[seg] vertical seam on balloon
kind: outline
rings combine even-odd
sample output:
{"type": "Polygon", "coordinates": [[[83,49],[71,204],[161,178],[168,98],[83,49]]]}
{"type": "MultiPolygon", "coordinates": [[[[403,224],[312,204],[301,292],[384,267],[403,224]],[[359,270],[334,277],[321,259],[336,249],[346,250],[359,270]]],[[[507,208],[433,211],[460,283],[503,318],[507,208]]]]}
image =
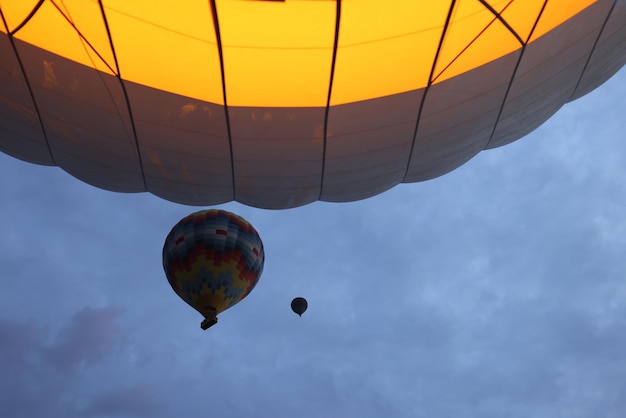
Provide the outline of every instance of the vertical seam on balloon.
{"type": "Polygon", "coordinates": [[[451,20],[456,1],[457,0],[451,0],[450,6],[442,32],[436,52],[434,57],[429,76],[428,81],[423,93],[417,114],[417,116],[413,136],[406,167],[402,182],[406,180],[410,169],[418,131],[422,114],[427,94],[431,86],[436,66],[443,44],[451,20]]]}
{"type": "Polygon", "coordinates": [[[39,0],[39,1],[31,11],[21,23],[14,29],[10,32],[8,32],[9,30],[8,25],[5,20],[5,25],[7,29],[7,31],[11,36],[13,35],[29,22],[30,20],[36,13],[42,5],[43,4],[45,0],[39,0]]]}
{"type": "Polygon", "coordinates": [[[330,106],[336,61],[338,47],[341,13],[341,0],[336,0],[336,7],[335,30],[333,48],[329,81],[329,85],[324,120],[323,142],[322,157],[322,162],[318,200],[322,200],[325,172],[325,168],[327,148],[328,120],[329,120],[330,106]]]}
{"type": "Polygon", "coordinates": [[[501,118],[502,113],[507,101],[510,90],[515,79],[516,74],[520,65],[528,44],[547,5],[548,0],[544,0],[543,4],[525,42],[523,44],[517,61],[508,84],[499,110],[490,135],[488,141],[483,149],[487,149],[491,143],[495,134],[498,124],[501,118]]]}
{"type": "Polygon", "coordinates": [[[580,75],[574,88],[571,94],[568,99],[568,102],[572,100],[578,89],[589,64],[603,33],[608,22],[613,12],[615,6],[618,0],[614,0],[604,21],[597,36],[590,53],[589,54],[580,75]]]}
{"type": "Polygon", "coordinates": [[[102,0],[98,0],[102,18],[104,23],[112,54],[116,69],[114,72],[119,81],[123,93],[127,108],[132,129],[140,169],[144,187],[147,192],[148,190],[145,173],[141,151],[139,145],[138,137],[136,128],[129,97],[124,81],[122,78],[115,48],[102,0]]]}
{"type": "MultiPolygon", "coordinates": [[[[111,66],[82,33],[74,23],[68,9],[65,13],[54,0],[51,0],[52,4],[73,28],[79,36],[100,59],[111,72],[114,76],[117,75],[117,70],[112,67],[111,66]]],[[[120,111],[119,110],[117,102],[113,94],[104,80],[102,72],[96,71],[97,75],[109,96],[110,99],[117,112],[118,119],[119,119],[124,131],[128,134],[120,111]]],[[[87,48],[83,44],[83,46],[95,70],[95,64],[94,60],[89,53],[87,48]]],[[[65,6],[63,0],[60,1],[65,6]]]]}
{"type": "Polygon", "coordinates": [[[227,131],[230,157],[233,200],[236,200],[236,186],[235,167],[234,150],[232,138],[231,129],[227,99],[224,63],[223,48],[217,10],[216,0],[210,0],[210,4],[212,15],[214,29],[216,37],[220,66],[223,102],[224,102],[224,108],[225,120],[227,131]]]}
{"type": "MultiPolygon", "coordinates": [[[[35,111],[40,124],[42,134],[51,160],[54,165],[58,165],[55,160],[46,130],[44,122],[31,85],[23,63],[16,47],[13,35],[17,30],[10,32],[9,31],[8,25],[1,9],[0,10],[0,17],[7,31],[7,35],[12,48],[19,66],[26,85],[35,111]]],[[[24,21],[20,27],[28,21],[43,2],[42,0],[33,11],[27,20],[24,21]]]]}

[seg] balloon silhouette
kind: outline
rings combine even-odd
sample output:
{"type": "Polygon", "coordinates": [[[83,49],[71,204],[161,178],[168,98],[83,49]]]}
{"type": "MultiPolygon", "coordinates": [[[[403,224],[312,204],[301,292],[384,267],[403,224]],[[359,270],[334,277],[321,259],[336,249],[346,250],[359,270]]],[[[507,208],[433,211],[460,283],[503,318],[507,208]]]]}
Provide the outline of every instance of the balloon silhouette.
{"type": "Polygon", "coordinates": [[[0,151],[33,163],[59,166],[81,180],[104,189],[122,192],[149,192],[179,203],[208,206],[235,200],[248,205],[265,208],[288,208],[318,201],[352,201],[376,195],[400,183],[428,180],[452,171],[482,151],[517,140],[538,127],[567,102],[591,92],[626,63],[626,2],[607,0],[508,0],[285,1],[204,1],[154,0],[48,1],[3,0],[0,11],[0,151]]]}
{"type": "Polygon", "coordinates": [[[308,305],[307,300],[301,297],[297,297],[293,299],[291,303],[291,307],[293,311],[294,312],[300,316],[307,310],[308,305]]]}
{"type": "Polygon", "coordinates": [[[194,213],[184,218],[175,225],[167,237],[163,249],[163,265],[166,276],[175,293],[206,318],[201,325],[204,330],[217,322],[217,315],[245,298],[256,285],[261,275],[264,262],[264,251],[262,242],[256,230],[244,219],[230,212],[222,210],[206,210],[194,213]]]}

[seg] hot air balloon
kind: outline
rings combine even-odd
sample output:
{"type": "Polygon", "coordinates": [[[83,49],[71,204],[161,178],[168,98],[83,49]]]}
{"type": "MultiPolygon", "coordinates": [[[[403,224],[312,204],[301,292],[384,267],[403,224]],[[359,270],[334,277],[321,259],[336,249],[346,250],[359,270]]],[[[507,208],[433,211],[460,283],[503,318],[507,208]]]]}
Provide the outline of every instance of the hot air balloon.
{"type": "Polygon", "coordinates": [[[427,0],[245,1],[223,0],[97,0],[3,0],[0,9],[0,151],[33,163],[59,166],[76,177],[100,188],[122,192],[148,192],[183,204],[208,206],[235,200],[258,208],[290,208],[319,200],[337,202],[359,200],[375,195],[401,183],[432,179],[458,168],[482,150],[507,144],[534,130],[566,103],[595,89],[626,63],[626,0],[427,0]]]}
{"type": "Polygon", "coordinates": [[[307,300],[301,297],[297,297],[293,299],[291,303],[291,307],[294,313],[298,314],[300,317],[306,311],[308,307],[308,304],[307,300]]]}
{"type": "Polygon", "coordinates": [[[244,299],[256,285],[261,275],[264,262],[264,251],[262,241],[253,226],[240,216],[224,210],[205,210],[193,213],[179,221],[173,228],[167,237],[163,249],[163,266],[168,280],[176,294],[205,317],[201,325],[203,330],[217,323],[217,315],[244,299]]]}

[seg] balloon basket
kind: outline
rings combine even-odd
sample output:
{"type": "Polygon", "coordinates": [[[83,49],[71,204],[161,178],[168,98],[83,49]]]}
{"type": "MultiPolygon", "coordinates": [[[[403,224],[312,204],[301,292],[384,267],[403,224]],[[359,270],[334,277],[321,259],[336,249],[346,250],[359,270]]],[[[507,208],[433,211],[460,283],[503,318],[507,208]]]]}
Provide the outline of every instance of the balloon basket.
{"type": "Polygon", "coordinates": [[[206,330],[217,323],[218,321],[217,317],[212,317],[214,318],[207,318],[202,321],[200,325],[201,327],[201,329],[206,330]]]}

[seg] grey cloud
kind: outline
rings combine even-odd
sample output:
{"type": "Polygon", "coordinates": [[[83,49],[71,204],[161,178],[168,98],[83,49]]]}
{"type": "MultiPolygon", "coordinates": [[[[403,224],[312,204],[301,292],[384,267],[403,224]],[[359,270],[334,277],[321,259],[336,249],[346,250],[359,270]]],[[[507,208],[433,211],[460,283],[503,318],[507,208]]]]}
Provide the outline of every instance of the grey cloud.
{"type": "Polygon", "coordinates": [[[141,384],[136,382],[123,390],[118,388],[106,390],[112,385],[105,380],[97,384],[84,385],[88,380],[102,374],[101,367],[107,368],[111,363],[107,361],[113,353],[121,353],[120,344],[125,338],[119,328],[120,310],[112,307],[99,308],[85,308],[77,312],[57,331],[49,328],[42,322],[15,322],[5,319],[0,322],[0,364],[2,371],[0,382],[0,415],[10,417],[52,417],[121,416],[107,414],[119,408],[120,414],[128,408],[130,416],[149,416],[159,397],[146,390],[142,391],[141,384]],[[79,406],[86,401],[89,405],[89,410],[79,406]],[[105,390],[104,394],[96,396],[97,390],[105,390]]]}
{"type": "Polygon", "coordinates": [[[163,394],[159,391],[157,386],[149,383],[136,383],[134,384],[120,385],[109,389],[102,393],[97,394],[83,406],[78,408],[77,415],[95,418],[116,417],[116,418],[133,417],[150,417],[173,416],[168,414],[173,412],[164,409],[164,402],[162,398],[163,394]]]}
{"type": "Polygon", "coordinates": [[[73,314],[68,324],[59,331],[51,343],[45,347],[43,354],[50,363],[61,370],[65,370],[73,366],[101,362],[116,351],[122,337],[119,325],[120,309],[108,307],[106,308],[85,308],[73,314]]]}

